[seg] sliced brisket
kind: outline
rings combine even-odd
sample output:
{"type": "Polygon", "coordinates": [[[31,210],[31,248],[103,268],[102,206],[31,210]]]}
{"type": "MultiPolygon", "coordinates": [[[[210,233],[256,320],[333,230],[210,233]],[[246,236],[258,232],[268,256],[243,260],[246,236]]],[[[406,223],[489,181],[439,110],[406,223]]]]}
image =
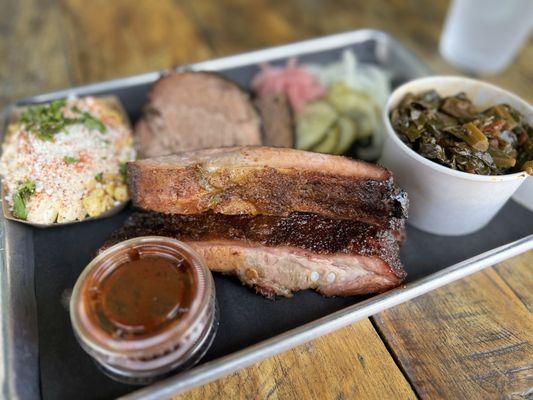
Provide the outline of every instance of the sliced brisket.
{"type": "Polygon", "coordinates": [[[200,72],[184,72],[182,73],[171,73],[164,76],[154,83],[147,95],[148,99],[143,115],[135,127],[135,135],[141,158],[171,154],[184,151],[224,146],[247,145],[261,145],[261,136],[259,118],[247,94],[232,82],[214,73],[200,72]]]}
{"type": "Polygon", "coordinates": [[[290,107],[285,94],[281,93],[267,93],[258,96],[255,100],[255,104],[259,112],[262,121],[263,143],[268,146],[292,148],[294,146],[293,119],[290,107]]]}

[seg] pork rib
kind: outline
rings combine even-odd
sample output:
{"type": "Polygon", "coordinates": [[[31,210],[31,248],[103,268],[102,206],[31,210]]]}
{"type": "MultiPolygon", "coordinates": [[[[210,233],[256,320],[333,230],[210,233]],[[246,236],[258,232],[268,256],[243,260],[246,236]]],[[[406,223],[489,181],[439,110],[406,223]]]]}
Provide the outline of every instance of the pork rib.
{"type": "Polygon", "coordinates": [[[209,211],[232,215],[244,214],[286,216],[293,212],[313,213],[332,218],[352,219],[380,226],[385,229],[393,228],[405,218],[407,203],[406,195],[394,185],[391,172],[379,166],[338,156],[327,155],[284,148],[258,147],[233,147],[204,150],[142,160],[128,163],[129,186],[134,205],[143,209],[170,214],[196,214],[209,211]]]}
{"type": "Polygon", "coordinates": [[[131,215],[122,228],[116,232],[104,246],[106,248],[120,241],[139,236],[155,235],[172,237],[186,242],[202,255],[211,270],[237,276],[243,283],[255,287],[258,292],[269,297],[276,295],[290,296],[295,290],[314,289],[325,295],[355,295],[382,292],[400,284],[405,275],[398,256],[399,246],[394,233],[369,224],[348,220],[336,220],[312,214],[293,213],[286,217],[212,214],[208,213],[193,215],[167,215],[151,212],[138,212],[131,215]]]}

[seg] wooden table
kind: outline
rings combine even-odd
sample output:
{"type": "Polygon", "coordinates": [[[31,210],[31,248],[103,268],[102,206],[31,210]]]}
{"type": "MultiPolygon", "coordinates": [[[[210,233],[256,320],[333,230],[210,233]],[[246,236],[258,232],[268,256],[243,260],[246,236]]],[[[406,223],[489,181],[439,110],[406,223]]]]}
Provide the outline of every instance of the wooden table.
{"type": "MultiPolygon", "coordinates": [[[[138,1],[114,0],[3,0],[0,16],[0,106],[16,98],[74,85],[160,69],[199,60],[346,30],[368,27],[386,30],[400,39],[436,71],[446,73],[460,73],[443,62],[437,51],[438,38],[447,6],[447,1],[423,0],[356,1],[286,0],[138,1]]],[[[533,252],[529,252],[351,326],[192,391],[178,398],[279,398],[370,399],[407,398],[524,399],[533,397],[533,317],[533,252]]],[[[521,52],[511,68],[499,76],[486,78],[532,101],[533,47],[531,41],[521,52]]]]}

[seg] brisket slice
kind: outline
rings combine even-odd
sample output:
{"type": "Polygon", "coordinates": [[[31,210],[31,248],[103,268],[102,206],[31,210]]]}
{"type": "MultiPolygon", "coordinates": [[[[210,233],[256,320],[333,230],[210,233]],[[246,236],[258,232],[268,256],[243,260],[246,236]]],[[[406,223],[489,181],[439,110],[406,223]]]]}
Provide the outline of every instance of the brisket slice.
{"type": "Polygon", "coordinates": [[[392,232],[364,223],[347,220],[336,220],[312,214],[294,213],[286,217],[214,214],[208,213],[193,215],[167,215],[150,212],[138,212],[131,215],[122,228],[115,232],[103,248],[133,237],[154,235],[172,237],[187,243],[202,255],[211,270],[237,276],[243,283],[255,287],[258,292],[269,297],[276,295],[290,296],[295,290],[314,289],[327,296],[340,295],[356,295],[382,292],[400,284],[405,274],[399,259],[399,245],[392,232]]]}
{"type": "Polygon", "coordinates": [[[254,102],[259,112],[261,118],[263,135],[263,143],[268,146],[292,148],[294,145],[293,120],[292,113],[287,98],[284,93],[267,93],[257,96],[254,102]]]}
{"type": "Polygon", "coordinates": [[[171,214],[195,214],[211,211],[218,213],[234,215],[242,214],[286,216],[293,212],[313,213],[332,218],[351,219],[377,225],[383,229],[400,230],[406,217],[407,201],[406,195],[394,185],[391,172],[379,166],[342,157],[282,148],[260,147],[236,147],[204,150],[142,160],[128,163],[128,174],[130,193],[135,206],[147,210],[171,214]]]}
{"type": "Polygon", "coordinates": [[[232,82],[214,73],[200,72],[184,72],[182,73],[171,73],[157,80],[147,94],[148,102],[144,109],[143,115],[136,125],[134,133],[141,157],[150,157],[176,153],[176,152],[224,146],[247,145],[261,145],[261,135],[259,117],[247,94],[232,82]]]}

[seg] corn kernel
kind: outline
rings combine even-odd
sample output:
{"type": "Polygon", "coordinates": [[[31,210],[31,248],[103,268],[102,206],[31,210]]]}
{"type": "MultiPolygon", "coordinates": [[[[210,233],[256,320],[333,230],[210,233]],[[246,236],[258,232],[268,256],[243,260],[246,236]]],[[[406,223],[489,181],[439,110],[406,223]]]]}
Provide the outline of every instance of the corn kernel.
{"type": "Polygon", "coordinates": [[[96,180],[92,179],[85,183],[85,188],[90,191],[96,188],[96,180]]]}
{"type": "Polygon", "coordinates": [[[82,199],[82,203],[87,213],[90,217],[94,217],[99,215],[103,213],[106,209],[105,191],[102,189],[95,189],[82,199]]]}
{"type": "Polygon", "coordinates": [[[118,185],[115,189],[114,194],[114,198],[119,201],[122,202],[123,202],[128,200],[128,193],[127,186],[125,185],[118,185]]]}
{"type": "Polygon", "coordinates": [[[105,185],[105,189],[106,193],[110,196],[113,196],[114,193],[116,188],[116,184],[112,181],[105,185]]]}

